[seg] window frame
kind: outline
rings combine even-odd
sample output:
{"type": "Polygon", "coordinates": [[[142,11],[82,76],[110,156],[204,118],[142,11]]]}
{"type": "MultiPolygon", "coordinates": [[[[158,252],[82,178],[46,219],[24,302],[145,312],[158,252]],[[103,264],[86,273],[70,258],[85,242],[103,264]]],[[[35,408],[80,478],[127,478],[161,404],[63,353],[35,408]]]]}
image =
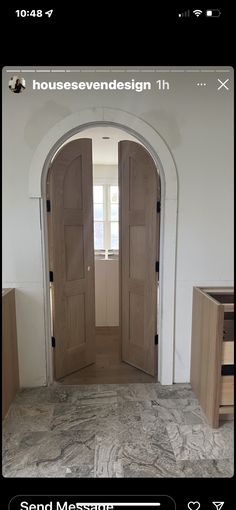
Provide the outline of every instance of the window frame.
{"type": "Polygon", "coordinates": [[[94,250],[97,252],[102,252],[100,251],[105,249],[103,248],[99,248],[95,249],[95,229],[94,227],[95,223],[102,223],[103,225],[103,243],[105,246],[105,213],[105,207],[106,198],[104,192],[104,186],[101,184],[93,183],[93,227],[94,245],[94,250]],[[103,202],[94,202],[94,186],[99,186],[103,188],[103,202]],[[103,206],[103,219],[101,220],[95,220],[94,214],[95,204],[98,204],[103,206]]]}
{"type": "MultiPolygon", "coordinates": [[[[94,248],[95,253],[99,254],[102,251],[107,251],[117,253],[120,249],[113,249],[110,247],[111,243],[110,224],[113,222],[110,218],[111,213],[110,194],[110,186],[117,186],[119,191],[119,185],[116,179],[100,179],[98,178],[93,180],[93,186],[103,186],[103,191],[104,219],[102,220],[104,227],[104,249],[98,249],[94,248]]],[[[118,203],[118,236],[119,234],[119,201],[118,203]]],[[[94,223],[102,221],[96,220],[95,220],[93,215],[94,223]]],[[[94,199],[93,201],[93,208],[94,206],[94,199]]]]}

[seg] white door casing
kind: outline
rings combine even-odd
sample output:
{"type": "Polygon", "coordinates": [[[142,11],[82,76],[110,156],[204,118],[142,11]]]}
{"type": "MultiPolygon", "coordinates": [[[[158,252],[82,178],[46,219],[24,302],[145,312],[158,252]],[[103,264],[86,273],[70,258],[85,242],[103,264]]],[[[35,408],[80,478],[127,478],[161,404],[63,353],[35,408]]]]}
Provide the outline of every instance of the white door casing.
{"type": "Polygon", "coordinates": [[[176,165],[170,150],[163,139],[156,130],[144,121],[136,116],[118,109],[106,108],[98,108],[90,107],[68,116],[49,130],[46,136],[42,139],[35,152],[31,164],[29,174],[29,198],[39,199],[39,212],[41,216],[42,232],[42,258],[43,270],[45,333],[47,368],[47,381],[49,385],[53,381],[50,318],[49,273],[47,237],[46,204],[46,178],[52,157],[61,145],[73,135],[88,128],[105,125],[110,125],[122,129],[137,138],[150,153],[160,173],[162,194],[161,199],[160,257],[159,306],[159,322],[158,327],[159,335],[158,380],[163,384],[173,384],[174,336],[175,302],[175,279],[176,245],[177,211],[178,193],[176,165]]]}

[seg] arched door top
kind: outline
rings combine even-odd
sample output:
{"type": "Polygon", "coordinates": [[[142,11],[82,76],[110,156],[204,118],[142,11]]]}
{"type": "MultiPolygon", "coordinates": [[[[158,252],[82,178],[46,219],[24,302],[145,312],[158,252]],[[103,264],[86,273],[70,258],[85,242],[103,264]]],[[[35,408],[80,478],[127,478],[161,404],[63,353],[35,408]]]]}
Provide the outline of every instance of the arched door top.
{"type": "Polygon", "coordinates": [[[166,143],[158,132],[154,128],[138,117],[132,114],[117,109],[105,108],[88,108],[68,116],[50,129],[39,144],[35,152],[30,166],[29,177],[29,196],[32,198],[40,198],[42,195],[42,177],[52,157],[61,144],[63,143],[73,135],[87,128],[107,124],[128,131],[144,144],[151,154],[161,173],[162,189],[164,193],[165,199],[177,199],[177,175],[175,163],[171,152],[166,143]]]}

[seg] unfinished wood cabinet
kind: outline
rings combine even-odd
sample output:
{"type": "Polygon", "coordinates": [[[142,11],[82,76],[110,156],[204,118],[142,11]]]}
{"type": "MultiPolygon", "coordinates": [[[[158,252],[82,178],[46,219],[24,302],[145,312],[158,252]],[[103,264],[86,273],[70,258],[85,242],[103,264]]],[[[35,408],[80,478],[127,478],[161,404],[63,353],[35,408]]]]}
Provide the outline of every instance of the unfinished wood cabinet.
{"type": "Polygon", "coordinates": [[[234,293],[233,288],[220,287],[216,288],[204,287],[193,287],[193,296],[192,333],[191,368],[191,385],[208,420],[210,425],[216,429],[219,425],[219,419],[220,415],[233,413],[234,405],[234,293]]]}
{"type": "Polygon", "coordinates": [[[19,388],[19,375],[18,360],[17,337],[16,323],[15,302],[15,289],[2,289],[2,416],[4,418],[8,411],[10,405],[14,398],[16,393],[19,388]]]}

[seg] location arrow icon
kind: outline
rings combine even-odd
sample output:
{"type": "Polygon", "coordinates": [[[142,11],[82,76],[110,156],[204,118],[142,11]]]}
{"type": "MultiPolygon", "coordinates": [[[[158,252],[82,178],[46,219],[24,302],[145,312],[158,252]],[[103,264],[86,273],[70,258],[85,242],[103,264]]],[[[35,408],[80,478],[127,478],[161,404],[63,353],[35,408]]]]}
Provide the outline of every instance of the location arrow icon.
{"type": "Polygon", "coordinates": [[[222,506],[223,508],[224,502],[213,502],[212,502],[214,506],[215,504],[216,510],[221,510],[222,506]]]}

